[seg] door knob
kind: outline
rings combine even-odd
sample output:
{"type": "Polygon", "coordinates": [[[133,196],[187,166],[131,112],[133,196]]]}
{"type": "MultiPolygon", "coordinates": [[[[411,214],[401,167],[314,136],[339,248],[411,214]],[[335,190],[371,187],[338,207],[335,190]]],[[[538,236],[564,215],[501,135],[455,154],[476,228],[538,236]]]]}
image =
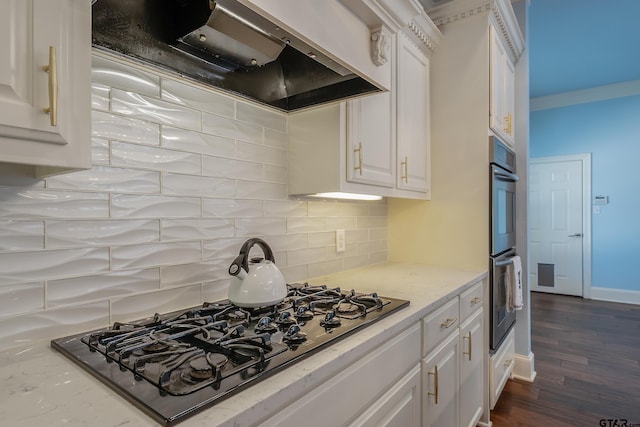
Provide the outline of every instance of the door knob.
{"type": "Polygon", "coordinates": [[[582,233],[576,233],[574,234],[567,236],[569,237],[582,237],[582,233]]]}

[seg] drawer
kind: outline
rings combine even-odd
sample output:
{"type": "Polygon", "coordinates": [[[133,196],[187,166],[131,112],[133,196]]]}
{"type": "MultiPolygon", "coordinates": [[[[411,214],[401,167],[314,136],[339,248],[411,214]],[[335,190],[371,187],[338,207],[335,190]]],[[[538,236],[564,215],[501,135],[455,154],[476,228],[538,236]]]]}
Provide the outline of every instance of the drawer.
{"type": "Polygon", "coordinates": [[[424,357],[453,332],[457,330],[460,325],[459,318],[459,301],[457,295],[456,297],[425,317],[423,320],[423,347],[422,356],[424,357]]]}
{"type": "Polygon", "coordinates": [[[484,297],[484,293],[483,282],[481,281],[473,286],[469,289],[464,292],[460,295],[460,317],[462,323],[471,315],[477,310],[483,306],[484,297]]]}
{"type": "Polygon", "coordinates": [[[490,364],[490,390],[491,394],[490,403],[490,408],[493,409],[507,381],[511,376],[515,360],[514,329],[513,327],[497,352],[491,357],[490,364]]]}

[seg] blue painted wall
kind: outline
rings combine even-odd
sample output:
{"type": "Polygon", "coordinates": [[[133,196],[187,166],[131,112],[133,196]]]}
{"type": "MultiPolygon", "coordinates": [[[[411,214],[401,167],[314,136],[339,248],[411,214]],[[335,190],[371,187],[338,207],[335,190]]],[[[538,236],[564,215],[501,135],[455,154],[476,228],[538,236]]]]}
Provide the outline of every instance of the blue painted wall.
{"type": "Polygon", "coordinates": [[[541,157],[592,152],[592,195],[609,195],[609,204],[601,207],[601,214],[592,215],[592,286],[607,288],[640,291],[640,95],[591,103],[531,112],[530,123],[530,157],[541,157]]]}

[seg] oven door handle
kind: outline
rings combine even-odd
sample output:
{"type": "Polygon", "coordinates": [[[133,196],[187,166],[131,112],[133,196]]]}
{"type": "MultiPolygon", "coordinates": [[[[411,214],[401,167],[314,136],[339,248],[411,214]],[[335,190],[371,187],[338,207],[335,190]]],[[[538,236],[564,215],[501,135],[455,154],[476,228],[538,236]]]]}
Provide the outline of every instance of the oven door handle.
{"type": "Polygon", "coordinates": [[[500,171],[494,169],[494,175],[499,179],[515,182],[519,180],[518,176],[512,173],[500,171]]]}
{"type": "Polygon", "coordinates": [[[496,261],[495,264],[497,266],[506,266],[512,264],[513,260],[513,258],[509,258],[506,260],[500,261],[496,261]]]}

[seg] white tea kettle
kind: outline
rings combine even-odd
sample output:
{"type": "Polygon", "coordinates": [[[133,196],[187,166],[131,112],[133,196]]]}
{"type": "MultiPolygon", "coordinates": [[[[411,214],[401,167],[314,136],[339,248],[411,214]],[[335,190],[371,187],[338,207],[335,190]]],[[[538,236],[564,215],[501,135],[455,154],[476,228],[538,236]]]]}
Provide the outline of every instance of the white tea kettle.
{"type": "Polygon", "coordinates": [[[240,252],[229,268],[229,274],[235,277],[230,286],[228,296],[230,302],[240,307],[250,308],[276,305],[286,297],[287,293],[286,283],[282,274],[276,266],[272,250],[264,240],[257,238],[253,238],[246,241],[241,247],[240,252]],[[249,258],[249,252],[254,245],[260,246],[264,254],[264,258],[249,258]]]}

